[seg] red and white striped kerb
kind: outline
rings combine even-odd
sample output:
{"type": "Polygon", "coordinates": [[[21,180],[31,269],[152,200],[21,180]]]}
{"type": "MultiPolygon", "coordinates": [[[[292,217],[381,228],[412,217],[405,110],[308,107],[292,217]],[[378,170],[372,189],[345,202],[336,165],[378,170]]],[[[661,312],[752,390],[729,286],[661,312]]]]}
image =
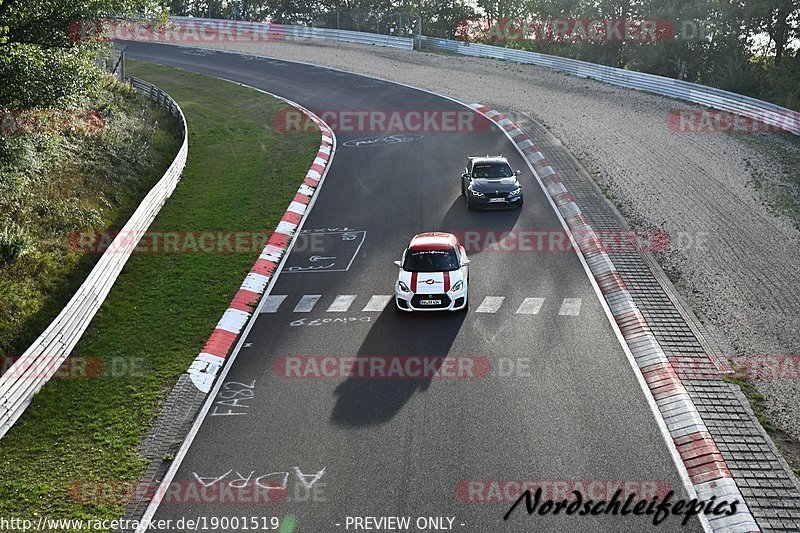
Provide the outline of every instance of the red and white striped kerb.
{"type": "Polygon", "coordinates": [[[741,504],[732,516],[714,516],[709,519],[713,532],[747,532],[760,531],[718,448],[681,381],[656,339],[618,272],[583,214],[557,173],[534,142],[504,114],[478,103],[468,106],[497,124],[518,147],[535,170],[534,174],[553,201],[570,229],[589,237],[581,240],[579,247],[644,378],[650,389],[699,498],[707,500],[714,496],[718,499],[739,500],[741,504]]]}
{"type": "Polygon", "coordinates": [[[334,135],[328,125],[311,112],[291,102],[281,98],[286,103],[295,107],[308,116],[321,130],[321,143],[313,163],[288,208],[253,266],[210,336],[201,352],[190,365],[188,372],[194,385],[203,392],[208,393],[219,371],[232,350],[249,319],[264,294],[267,287],[285,254],[300,223],[307,211],[309,204],[317,189],[324,172],[335,151],[334,135]]]}

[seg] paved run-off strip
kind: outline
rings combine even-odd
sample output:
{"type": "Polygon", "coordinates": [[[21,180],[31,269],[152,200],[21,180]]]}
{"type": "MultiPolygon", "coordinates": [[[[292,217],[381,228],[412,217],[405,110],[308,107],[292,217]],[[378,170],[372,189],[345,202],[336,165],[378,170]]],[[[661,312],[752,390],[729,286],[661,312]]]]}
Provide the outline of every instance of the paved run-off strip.
{"type": "Polygon", "coordinates": [[[204,393],[210,392],[213,382],[251,317],[276,272],[308,210],[313,197],[320,186],[327,168],[335,152],[336,146],[335,136],[329,126],[313,113],[298,104],[275,95],[270,95],[301,111],[318,126],[321,132],[321,143],[313,163],[288,208],[253,266],[201,351],[190,366],[187,372],[195,386],[204,393]]]}
{"type": "Polygon", "coordinates": [[[508,118],[499,112],[481,104],[471,104],[471,108],[494,122],[505,131],[535,169],[535,175],[540,184],[551,198],[572,231],[579,231],[587,237],[580,242],[580,249],[652,394],[699,498],[706,501],[712,498],[734,500],[738,499],[741,505],[732,516],[713,516],[708,520],[714,532],[751,532],[759,529],[714,440],[710,434],[675,370],[660,346],[614,265],[580,209],[564,185],[560,177],[531,139],[508,118]]]}

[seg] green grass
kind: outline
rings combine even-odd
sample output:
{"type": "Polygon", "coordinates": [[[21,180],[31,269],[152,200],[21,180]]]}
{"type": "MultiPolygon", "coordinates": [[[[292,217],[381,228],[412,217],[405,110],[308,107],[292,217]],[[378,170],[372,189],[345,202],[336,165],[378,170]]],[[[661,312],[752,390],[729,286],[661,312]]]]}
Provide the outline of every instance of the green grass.
{"type": "Polygon", "coordinates": [[[747,399],[753,411],[761,425],[773,441],[797,478],[800,479],[800,443],[791,435],[775,425],[769,417],[765,403],[765,399],[745,373],[740,372],[732,376],[724,378],[724,381],[738,386],[747,399]]]}
{"type": "Polygon", "coordinates": [[[68,248],[68,237],[75,232],[112,230],[121,227],[173,160],[180,145],[179,124],[167,113],[126,86],[107,76],[93,94],[80,104],[80,108],[98,110],[104,118],[103,128],[89,134],[58,132],[23,134],[0,134],[0,283],[0,355],[13,356],[21,354],[51,321],[80,285],[99,257],[76,253],[68,248]]]}
{"type": "Polygon", "coordinates": [[[746,134],[735,134],[736,138],[780,164],[784,170],[783,174],[775,175],[769,175],[762,169],[748,160],[745,164],[751,176],[751,182],[767,206],[773,214],[788,218],[800,231],[800,139],[795,135],[788,133],[775,133],[766,138],[760,135],[746,134]]]}
{"type": "MultiPolygon", "coordinates": [[[[259,253],[255,253],[135,254],[129,261],[111,293],[72,355],[100,357],[105,363],[134,362],[145,369],[126,377],[106,376],[93,379],[57,379],[48,383],[13,429],[0,442],[0,517],[37,517],[116,518],[123,514],[124,502],[84,503],[71,496],[70,488],[74,483],[137,480],[147,465],[137,451],[168,392],[202,346],[259,253]]],[[[282,216],[315,156],[320,134],[279,134],[271,129],[273,114],[287,106],[259,92],[216,79],[169,68],[130,61],[127,72],[157,84],[179,102],[186,115],[190,133],[189,162],[179,185],[151,227],[151,231],[237,230],[270,232],[282,216]]]]}

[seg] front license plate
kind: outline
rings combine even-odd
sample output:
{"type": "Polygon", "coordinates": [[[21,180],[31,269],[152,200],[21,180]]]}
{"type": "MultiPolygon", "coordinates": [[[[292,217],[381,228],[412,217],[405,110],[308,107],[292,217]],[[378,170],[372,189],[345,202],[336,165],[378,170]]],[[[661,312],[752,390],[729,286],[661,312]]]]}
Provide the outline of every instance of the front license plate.
{"type": "Polygon", "coordinates": [[[503,202],[506,200],[503,198],[489,198],[488,202],[489,201],[491,203],[499,202],[503,202]]]}
{"type": "Polygon", "coordinates": [[[424,300],[420,300],[420,304],[423,305],[439,305],[441,304],[441,300],[431,299],[428,299],[424,300]]]}

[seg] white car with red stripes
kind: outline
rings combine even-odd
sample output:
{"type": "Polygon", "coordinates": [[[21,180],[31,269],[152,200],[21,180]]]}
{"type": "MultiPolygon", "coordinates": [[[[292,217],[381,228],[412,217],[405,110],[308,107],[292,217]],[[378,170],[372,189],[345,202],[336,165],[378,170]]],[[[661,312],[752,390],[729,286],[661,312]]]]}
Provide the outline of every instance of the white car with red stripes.
{"type": "Polygon", "coordinates": [[[441,232],[416,234],[404,252],[401,260],[394,262],[400,268],[395,290],[395,302],[397,310],[406,312],[419,311],[447,310],[451,311],[464,310],[468,307],[469,261],[464,248],[453,234],[441,232]]]}

